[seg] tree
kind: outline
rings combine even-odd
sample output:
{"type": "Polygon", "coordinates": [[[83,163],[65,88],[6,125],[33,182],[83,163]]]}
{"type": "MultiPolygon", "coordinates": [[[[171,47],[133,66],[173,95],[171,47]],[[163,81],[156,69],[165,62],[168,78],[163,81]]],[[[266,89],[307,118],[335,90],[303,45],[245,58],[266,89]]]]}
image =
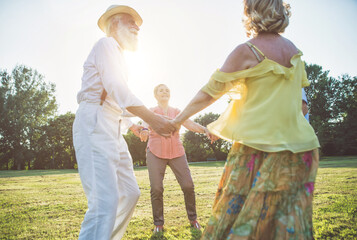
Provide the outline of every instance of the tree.
{"type": "Polygon", "coordinates": [[[321,146],[329,145],[333,140],[331,131],[333,130],[332,125],[334,124],[331,120],[335,118],[333,106],[335,101],[334,91],[335,93],[334,84],[334,79],[329,77],[328,78],[329,71],[323,71],[321,66],[314,64],[306,64],[307,76],[310,82],[310,86],[305,89],[309,104],[310,122],[319,138],[321,146]]]}
{"type": "Polygon", "coordinates": [[[336,79],[328,76],[329,71],[323,71],[321,66],[314,64],[307,64],[306,67],[307,74],[311,85],[305,89],[309,103],[310,115],[310,120],[311,124],[315,130],[320,142],[322,149],[322,153],[326,155],[334,155],[357,154],[357,142],[356,138],[357,134],[356,117],[356,110],[357,100],[356,102],[357,81],[356,77],[352,78],[348,75],[344,75],[336,79]]]}
{"type": "Polygon", "coordinates": [[[344,75],[336,80],[339,82],[339,98],[336,104],[339,114],[338,116],[339,120],[336,125],[336,136],[335,134],[336,153],[339,155],[353,155],[357,154],[357,90],[357,77],[351,77],[347,75],[344,75]]]}
{"type": "Polygon", "coordinates": [[[65,114],[61,115],[49,120],[48,124],[43,126],[41,130],[42,132],[41,136],[36,143],[36,152],[34,161],[33,166],[36,169],[48,169],[52,168],[59,169],[71,169],[76,168],[76,164],[75,153],[73,145],[72,131],[72,127],[75,116],[72,112],[68,112],[65,114]]]}
{"type": "MultiPolygon", "coordinates": [[[[205,161],[209,158],[214,158],[218,160],[225,160],[229,151],[231,144],[221,139],[218,140],[212,144],[211,144],[209,139],[205,135],[187,131],[184,135],[183,142],[185,149],[187,157],[190,161],[205,161]]],[[[207,126],[210,123],[218,119],[219,115],[220,114],[209,113],[202,115],[200,115],[193,120],[203,126],[207,126]]]]}
{"type": "Polygon", "coordinates": [[[0,156],[2,165],[8,170],[9,164],[12,169],[24,169],[27,161],[27,167],[31,168],[31,160],[35,150],[35,142],[40,136],[40,130],[42,126],[46,125],[47,121],[57,111],[57,106],[55,96],[55,85],[52,83],[46,83],[43,76],[36,71],[23,65],[18,65],[13,70],[10,76],[5,70],[0,71],[1,82],[0,85],[0,111],[1,115],[0,126],[0,149],[2,153],[0,156]]]}
{"type": "Polygon", "coordinates": [[[126,141],[131,155],[133,160],[134,165],[139,166],[145,166],[146,164],[146,151],[145,151],[147,144],[147,142],[141,142],[139,138],[138,137],[134,135],[132,131],[128,131],[128,133],[124,135],[123,135],[126,141]]]}

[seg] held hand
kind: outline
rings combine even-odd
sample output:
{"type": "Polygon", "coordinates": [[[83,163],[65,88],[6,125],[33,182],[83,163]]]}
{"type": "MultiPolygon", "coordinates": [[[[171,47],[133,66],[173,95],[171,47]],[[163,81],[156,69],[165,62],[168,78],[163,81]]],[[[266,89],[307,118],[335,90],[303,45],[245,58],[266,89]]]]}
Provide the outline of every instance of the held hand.
{"type": "Polygon", "coordinates": [[[173,119],[168,116],[162,115],[158,115],[166,119],[171,120],[173,119]]]}
{"type": "Polygon", "coordinates": [[[149,130],[147,128],[143,128],[140,132],[140,138],[141,142],[146,142],[148,140],[149,134],[149,130]]]}
{"type": "Polygon", "coordinates": [[[143,127],[139,125],[134,124],[129,128],[133,133],[134,135],[140,138],[140,134],[141,130],[143,127]]]}
{"type": "Polygon", "coordinates": [[[175,128],[170,121],[162,117],[160,117],[152,124],[150,124],[150,125],[155,132],[162,136],[167,137],[171,137],[171,134],[176,130],[175,128]]]}
{"type": "Polygon", "coordinates": [[[176,119],[174,119],[170,121],[172,125],[173,127],[174,125],[175,131],[176,132],[178,132],[180,130],[181,124],[179,124],[179,123],[174,120],[176,119]]]}
{"type": "Polygon", "coordinates": [[[206,127],[205,130],[205,134],[207,137],[208,138],[211,140],[211,144],[214,144],[212,143],[219,139],[219,137],[215,135],[210,132],[209,131],[206,127]]]}

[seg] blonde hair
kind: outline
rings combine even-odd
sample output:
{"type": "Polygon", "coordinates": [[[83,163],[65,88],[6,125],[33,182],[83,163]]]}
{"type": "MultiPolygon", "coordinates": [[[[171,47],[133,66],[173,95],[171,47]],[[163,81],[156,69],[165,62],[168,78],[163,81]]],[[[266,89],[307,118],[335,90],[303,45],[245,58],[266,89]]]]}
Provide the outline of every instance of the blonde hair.
{"type": "Polygon", "coordinates": [[[262,32],[283,33],[288,25],[289,23],[289,18],[291,15],[290,9],[290,5],[285,3],[281,0],[244,0],[244,11],[245,17],[243,20],[246,29],[246,33],[249,38],[252,34],[254,38],[258,33],[262,32]]]}
{"type": "Polygon", "coordinates": [[[164,86],[168,88],[169,89],[167,86],[168,85],[162,84],[157,85],[154,89],[154,96],[156,96],[157,92],[159,88],[159,87],[164,86]]]}

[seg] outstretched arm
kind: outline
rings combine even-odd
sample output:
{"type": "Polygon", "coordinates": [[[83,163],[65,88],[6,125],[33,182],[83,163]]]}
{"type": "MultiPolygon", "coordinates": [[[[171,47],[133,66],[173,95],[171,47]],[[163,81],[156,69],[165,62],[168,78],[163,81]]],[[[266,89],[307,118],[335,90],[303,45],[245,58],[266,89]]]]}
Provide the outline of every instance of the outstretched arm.
{"type": "MultiPolygon", "coordinates": [[[[186,107],[176,118],[173,122],[176,129],[186,121],[191,116],[207,107],[213,103],[217,100],[207,93],[201,90],[197,94],[186,107]]],[[[220,71],[228,73],[248,68],[250,63],[246,61],[246,55],[245,53],[249,51],[249,48],[244,45],[246,44],[241,44],[228,56],[225,62],[221,68],[220,71]]]]}
{"type": "Polygon", "coordinates": [[[189,119],[187,119],[182,125],[189,130],[193,132],[200,133],[205,133],[205,129],[206,129],[205,127],[189,119]]]}
{"type": "Polygon", "coordinates": [[[190,117],[196,113],[204,109],[217,100],[215,99],[206,93],[200,90],[187,106],[185,108],[172,122],[177,130],[178,128],[179,130],[179,126],[183,124],[190,117]]]}
{"type": "Polygon", "coordinates": [[[187,119],[182,125],[188,129],[188,130],[199,133],[205,134],[211,141],[211,143],[219,139],[218,137],[209,132],[209,130],[205,127],[189,119],[187,119]]]}

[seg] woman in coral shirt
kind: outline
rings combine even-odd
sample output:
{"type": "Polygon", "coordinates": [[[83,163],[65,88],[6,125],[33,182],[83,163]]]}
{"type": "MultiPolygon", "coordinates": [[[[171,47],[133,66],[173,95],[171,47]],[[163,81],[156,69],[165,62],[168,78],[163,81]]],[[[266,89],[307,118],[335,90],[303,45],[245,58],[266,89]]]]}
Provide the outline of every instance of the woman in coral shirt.
{"type": "MultiPolygon", "coordinates": [[[[179,131],[175,132],[171,137],[167,138],[161,136],[151,129],[145,128],[140,133],[141,141],[147,141],[149,139],[147,147],[147,159],[146,159],[149,175],[151,191],[151,199],[154,222],[155,227],[154,230],[155,233],[163,231],[164,220],[163,211],[163,182],[166,166],[170,166],[184,194],[185,205],[189,221],[192,226],[197,229],[200,229],[201,227],[197,220],[194,186],[188,165],[182,142],[180,140],[179,131]]],[[[169,106],[170,92],[169,88],[165,84],[160,84],[154,88],[154,94],[159,106],[149,109],[159,115],[165,116],[166,118],[173,119],[180,113],[180,110],[169,106]]],[[[205,134],[212,138],[207,129],[199,124],[188,119],[184,122],[183,126],[192,131],[205,134]]]]}

